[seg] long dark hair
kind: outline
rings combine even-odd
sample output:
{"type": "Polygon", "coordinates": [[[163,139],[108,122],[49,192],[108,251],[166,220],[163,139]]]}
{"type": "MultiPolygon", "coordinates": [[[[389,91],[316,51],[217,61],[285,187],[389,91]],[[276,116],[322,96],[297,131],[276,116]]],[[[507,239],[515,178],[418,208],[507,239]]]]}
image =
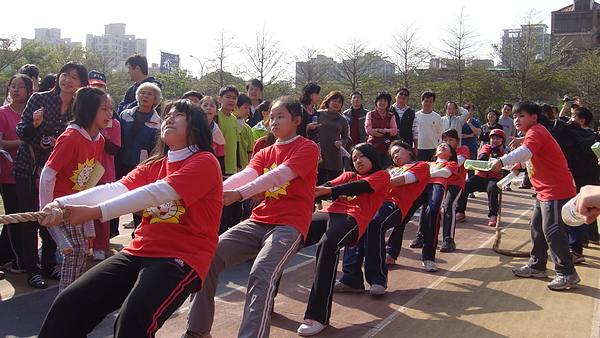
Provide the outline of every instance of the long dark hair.
{"type": "MultiPolygon", "coordinates": [[[[360,151],[362,154],[370,160],[372,164],[372,169],[366,174],[370,174],[383,169],[382,167],[380,159],[376,149],[371,143],[365,143],[367,142],[358,144],[352,149],[351,154],[356,150],[360,151]]],[[[356,169],[352,160],[351,161],[351,169],[354,173],[358,173],[356,169]]]]}
{"type": "MultiPolygon", "coordinates": [[[[401,140],[394,140],[390,145],[389,147],[388,156],[392,157],[391,156],[391,152],[392,148],[396,146],[399,147],[403,148],[409,151],[411,158],[413,161],[417,161],[417,158],[414,152],[414,148],[409,144],[401,140]]],[[[392,164],[393,162],[393,157],[392,159],[392,164]]]]}
{"type": "MultiPolygon", "coordinates": [[[[186,114],[186,120],[188,127],[186,134],[188,142],[188,149],[195,145],[199,151],[205,151],[214,154],[212,146],[212,134],[205,114],[200,106],[186,99],[180,99],[171,104],[171,110],[175,110],[186,114]]],[[[139,165],[147,165],[161,160],[167,157],[169,146],[165,144],[160,136],[150,158],[149,158],[139,165]]],[[[165,111],[165,115],[169,113],[171,111],[165,111]]]]}
{"type": "Polygon", "coordinates": [[[293,119],[296,115],[301,117],[301,123],[297,127],[296,134],[301,136],[306,137],[306,127],[308,123],[308,117],[305,113],[300,102],[291,96],[282,96],[272,102],[269,108],[269,111],[277,103],[283,104],[285,108],[289,111],[293,119]]]}
{"type": "Polygon", "coordinates": [[[19,79],[23,80],[26,88],[27,94],[27,99],[32,95],[34,90],[33,87],[33,82],[29,76],[22,74],[14,74],[10,79],[6,88],[6,93],[5,97],[8,98],[9,96],[9,88],[15,79],[19,79]]]}

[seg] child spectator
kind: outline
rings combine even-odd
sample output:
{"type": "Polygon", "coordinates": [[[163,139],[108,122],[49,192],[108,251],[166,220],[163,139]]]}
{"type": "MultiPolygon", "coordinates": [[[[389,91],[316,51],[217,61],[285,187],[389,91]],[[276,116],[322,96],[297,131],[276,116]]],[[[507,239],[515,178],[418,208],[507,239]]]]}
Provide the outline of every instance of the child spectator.
{"type": "Polygon", "coordinates": [[[269,123],[269,111],[268,109],[272,101],[262,101],[256,108],[255,114],[259,114],[264,118],[252,127],[252,133],[255,141],[264,136],[268,135],[270,130],[269,123]]]}
{"type": "MultiPolygon", "coordinates": [[[[107,127],[113,118],[112,103],[107,93],[99,88],[87,87],[78,90],[74,98],[73,111],[74,118],[73,122],[59,138],[49,158],[40,175],[40,205],[44,206],[57,198],[73,194],[86,189],[89,180],[101,159],[104,146],[104,139],[99,130],[107,127]]],[[[61,269],[61,277],[59,287],[59,293],[84,273],[87,248],[87,241],[84,237],[82,224],[63,221],[58,227],[64,233],[72,246],[73,250],[70,254],[65,255],[61,269]]]]}
{"type": "Polygon", "coordinates": [[[251,127],[245,123],[250,113],[250,108],[252,103],[249,97],[244,94],[240,94],[238,98],[236,106],[233,111],[233,115],[237,118],[238,126],[237,124],[238,138],[237,170],[240,171],[244,169],[248,163],[249,157],[252,153],[252,151],[254,140],[251,127]]]}
{"type": "Polygon", "coordinates": [[[218,104],[217,100],[210,96],[204,96],[200,101],[200,105],[206,115],[208,123],[212,133],[212,145],[213,151],[220,164],[222,170],[222,174],[226,173],[225,172],[225,165],[224,161],[225,153],[225,139],[218,125],[214,120],[218,112],[217,110],[218,104]]]}
{"type": "MultiPolygon", "coordinates": [[[[476,191],[487,192],[488,198],[488,206],[489,210],[488,215],[489,219],[488,226],[496,226],[497,222],[497,217],[499,210],[499,189],[496,184],[501,178],[501,173],[490,171],[477,171],[475,175],[471,177],[466,181],[464,193],[460,198],[458,203],[456,217],[456,222],[464,222],[466,219],[465,213],[467,202],[467,195],[476,191]]],[[[504,146],[506,136],[502,129],[494,129],[489,133],[490,143],[483,146],[479,152],[478,160],[482,160],[486,161],[493,158],[499,158],[506,153],[504,146]]]]}
{"type": "Polygon", "coordinates": [[[575,195],[576,189],[571,173],[568,168],[566,160],[558,144],[547,129],[537,121],[541,114],[540,106],[534,103],[525,101],[518,104],[513,111],[515,118],[515,125],[518,130],[526,133],[523,144],[513,151],[497,160],[493,160],[492,170],[499,172],[503,166],[526,162],[531,183],[537,192],[536,201],[530,225],[532,243],[531,256],[527,265],[512,270],[517,277],[524,277],[547,278],[546,268],[548,257],[547,249],[550,249],[550,256],[555,265],[556,277],[547,286],[552,290],[558,290],[567,289],[580,282],[580,278],[575,270],[569,246],[566,226],[561,217],[562,206],[575,195]]]}
{"type": "Polygon", "coordinates": [[[237,173],[237,152],[239,131],[238,130],[238,120],[232,113],[236,106],[239,95],[239,91],[233,85],[227,85],[220,89],[218,99],[221,105],[221,107],[218,113],[217,122],[220,129],[225,139],[225,155],[224,159],[225,165],[225,177],[237,173]]]}
{"type": "Polygon", "coordinates": [[[465,183],[467,172],[464,167],[464,161],[470,157],[470,149],[466,146],[462,146],[458,147],[460,140],[458,133],[455,129],[446,129],[442,135],[442,140],[448,143],[456,150],[458,167],[458,173],[448,178],[446,194],[442,206],[442,222],[443,242],[440,248],[440,252],[452,252],[457,248],[454,240],[455,236],[456,220],[456,208],[458,200],[464,193],[465,183]]]}

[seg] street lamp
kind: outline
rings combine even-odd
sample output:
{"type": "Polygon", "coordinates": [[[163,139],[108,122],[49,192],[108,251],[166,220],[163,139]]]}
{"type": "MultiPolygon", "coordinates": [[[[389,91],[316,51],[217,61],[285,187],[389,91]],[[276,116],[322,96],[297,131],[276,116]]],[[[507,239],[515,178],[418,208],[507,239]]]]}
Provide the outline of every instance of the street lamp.
{"type": "Polygon", "coordinates": [[[192,58],[196,59],[199,63],[201,67],[201,75],[200,77],[202,78],[204,74],[204,66],[207,62],[212,61],[216,61],[212,59],[208,59],[203,62],[202,62],[196,57],[192,55],[188,55],[192,58]]]}

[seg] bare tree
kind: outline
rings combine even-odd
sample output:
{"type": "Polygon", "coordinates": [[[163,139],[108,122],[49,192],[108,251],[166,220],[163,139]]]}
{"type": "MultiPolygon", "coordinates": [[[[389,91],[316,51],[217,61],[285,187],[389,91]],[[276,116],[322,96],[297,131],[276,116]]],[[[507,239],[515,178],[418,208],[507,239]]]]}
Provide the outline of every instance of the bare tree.
{"type": "Polygon", "coordinates": [[[582,103],[593,112],[595,116],[594,121],[598,121],[598,116],[600,113],[600,79],[598,75],[600,72],[600,51],[589,51],[583,54],[583,56],[579,62],[572,67],[573,82],[581,93],[582,103]]]}
{"type": "Polygon", "coordinates": [[[234,36],[228,36],[226,32],[223,26],[216,40],[216,45],[214,51],[215,59],[217,63],[216,71],[209,74],[212,75],[209,80],[214,83],[220,88],[226,84],[225,81],[228,76],[227,75],[225,69],[226,60],[229,56],[231,49],[235,48],[233,44],[234,36]]]}
{"type": "Polygon", "coordinates": [[[336,68],[335,73],[340,84],[347,86],[352,91],[357,90],[361,85],[367,81],[373,69],[372,67],[373,63],[382,59],[382,53],[379,51],[367,51],[367,44],[357,38],[354,38],[345,45],[343,46],[337,46],[336,56],[339,61],[336,68]]]}
{"type": "Polygon", "coordinates": [[[332,67],[334,63],[332,58],[328,58],[320,54],[323,52],[319,49],[311,46],[305,46],[300,49],[300,55],[296,57],[296,84],[301,85],[308,82],[312,82],[323,83],[331,72],[332,67]]]}
{"type": "Polygon", "coordinates": [[[417,82],[417,68],[423,65],[423,63],[431,57],[431,53],[419,43],[419,38],[417,34],[419,29],[414,22],[412,23],[403,23],[400,30],[395,31],[392,36],[393,42],[389,45],[390,51],[391,61],[396,65],[401,77],[401,85],[408,88],[417,82]]]}
{"type": "Polygon", "coordinates": [[[261,31],[256,31],[256,39],[254,45],[249,45],[245,47],[245,56],[251,69],[244,72],[253,77],[259,79],[266,87],[280,79],[285,71],[285,52],[279,46],[280,41],[274,40],[272,35],[267,32],[264,26],[261,31]]]}
{"type": "Polygon", "coordinates": [[[449,58],[449,66],[455,73],[455,78],[458,84],[458,103],[462,106],[463,88],[463,84],[465,76],[466,65],[466,61],[472,57],[472,52],[479,44],[477,41],[477,35],[474,30],[467,23],[469,18],[464,14],[464,5],[456,17],[456,21],[452,24],[448,25],[446,29],[447,37],[442,39],[442,43],[444,46],[440,51],[449,58]]]}
{"type": "Polygon", "coordinates": [[[509,85],[521,101],[539,99],[549,91],[556,83],[556,76],[562,67],[567,62],[568,56],[567,51],[571,44],[556,43],[550,48],[549,34],[545,33],[547,26],[537,19],[537,11],[529,11],[521,21],[520,29],[512,30],[509,36],[505,36],[501,45],[494,45],[495,52],[500,59],[505,70],[500,73],[500,78],[509,85]]]}

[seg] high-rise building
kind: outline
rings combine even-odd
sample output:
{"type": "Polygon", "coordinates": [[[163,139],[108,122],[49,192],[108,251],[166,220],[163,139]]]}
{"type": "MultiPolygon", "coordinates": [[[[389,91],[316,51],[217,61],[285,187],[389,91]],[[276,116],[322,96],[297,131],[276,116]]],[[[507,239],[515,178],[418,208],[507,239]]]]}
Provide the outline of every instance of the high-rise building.
{"type": "Polygon", "coordinates": [[[585,50],[600,48],[600,4],[592,0],[574,0],[572,4],[556,11],[552,12],[551,23],[552,44],[560,43],[564,44],[571,43],[571,48],[585,50]]]}
{"type": "Polygon", "coordinates": [[[105,26],[105,34],[101,36],[95,36],[88,33],[86,37],[86,46],[93,51],[101,53],[111,67],[116,70],[126,70],[125,61],[129,56],[136,53],[146,55],[147,53],[147,39],[137,39],[134,35],[125,35],[126,24],[122,23],[112,23],[105,26]]]}
{"type": "MultiPolygon", "coordinates": [[[[65,45],[71,48],[78,47],[82,47],[82,42],[72,42],[70,38],[61,38],[61,29],[55,28],[35,28],[35,37],[33,41],[42,43],[52,46],[65,45]]],[[[32,41],[31,39],[24,38],[23,41],[32,41]]]]}
{"type": "Polygon", "coordinates": [[[548,26],[544,24],[523,24],[520,28],[508,29],[503,30],[501,50],[501,67],[513,64],[526,55],[543,61],[550,49],[551,34],[547,33],[548,26]]]}

